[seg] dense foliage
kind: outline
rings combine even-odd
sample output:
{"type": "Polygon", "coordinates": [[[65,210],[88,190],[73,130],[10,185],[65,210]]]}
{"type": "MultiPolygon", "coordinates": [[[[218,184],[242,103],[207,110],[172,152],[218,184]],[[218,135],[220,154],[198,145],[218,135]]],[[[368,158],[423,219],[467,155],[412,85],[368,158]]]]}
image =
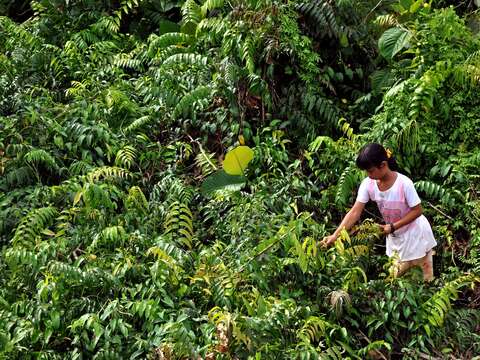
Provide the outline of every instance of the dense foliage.
{"type": "Polygon", "coordinates": [[[11,359],[235,359],[340,359],[441,357],[470,358],[480,353],[480,224],[480,101],[477,95],[480,83],[480,43],[474,3],[451,7],[448,1],[260,0],[153,1],[39,0],[28,3],[0,0],[0,48],[0,358],[11,359]],[[383,239],[377,232],[378,212],[369,206],[366,218],[351,234],[343,233],[333,249],[321,249],[318,242],[331,231],[351,204],[362,175],[352,161],[360,147],[371,140],[381,142],[393,150],[402,171],[414,180],[439,244],[434,261],[436,281],[425,285],[415,270],[400,279],[392,278],[383,239]],[[256,154],[240,180],[233,181],[220,171],[227,151],[245,142],[256,154]]]}

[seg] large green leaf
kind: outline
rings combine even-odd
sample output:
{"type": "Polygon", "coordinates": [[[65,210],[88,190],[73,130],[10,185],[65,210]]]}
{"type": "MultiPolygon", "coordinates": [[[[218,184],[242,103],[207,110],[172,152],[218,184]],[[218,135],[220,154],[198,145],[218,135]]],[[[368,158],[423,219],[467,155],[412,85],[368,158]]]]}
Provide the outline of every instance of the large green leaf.
{"type": "Polygon", "coordinates": [[[246,182],[246,177],[239,175],[231,175],[227,174],[224,170],[220,170],[215,173],[207,178],[202,184],[201,189],[204,194],[208,194],[213,192],[217,190],[226,190],[224,189],[236,190],[240,189],[246,182]]]}
{"type": "Polygon", "coordinates": [[[226,173],[232,175],[242,175],[249,162],[253,159],[254,153],[252,149],[247,146],[239,146],[234,149],[228,152],[225,157],[223,164],[223,167],[226,173]]]}
{"type": "Polygon", "coordinates": [[[386,88],[391,87],[393,84],[394,78],[391,71],[388,69],[381,69],[375,71],[370,75],[371,85],[372,89],[374,93],[381,93],[385,87],[386,88]]]}
{"type": "Polygon", "coordinates": [[[382,56],[389,60],[393,58],[398,52],[408,45],[410,39],[412,35],[409,31],[403,28],[398,27],[394,27],[387,30],[383,33],[378,42],[379,50],[382,56]]]}

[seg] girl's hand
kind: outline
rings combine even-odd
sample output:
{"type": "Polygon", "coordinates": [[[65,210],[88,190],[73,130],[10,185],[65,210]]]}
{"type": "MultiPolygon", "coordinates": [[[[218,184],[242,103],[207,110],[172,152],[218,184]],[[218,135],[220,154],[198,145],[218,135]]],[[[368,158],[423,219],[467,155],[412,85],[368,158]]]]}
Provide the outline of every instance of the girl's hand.
{"type": "Polygon", "coordinates": [[[320,242],[320,246],[324,248],[328,247],[336,241],[337,237],[333,235],[329,235],[331,236],[324,237],[324,239],[320,242]]]}
{"type": "Polygon", "coordinates": [[[391,234],[392,230],[390,224],[384,224],[386,225],[381,224],[377,224],[381,230],[384,235],[386,235],[391,234]]]}

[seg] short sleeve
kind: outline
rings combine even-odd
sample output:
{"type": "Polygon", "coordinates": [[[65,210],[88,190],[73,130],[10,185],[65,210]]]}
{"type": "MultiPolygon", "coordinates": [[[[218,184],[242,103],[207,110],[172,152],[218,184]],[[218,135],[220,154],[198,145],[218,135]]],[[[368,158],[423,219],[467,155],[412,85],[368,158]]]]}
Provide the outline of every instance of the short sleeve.
{"type": "Polygon", "coordinates": [[[413,183],[408,177],[404,183],[404,190],[405,198],[407,203],[410,208],[414,207],[420,204],[422,202],[421,201],[415,188],[413,183]]]}
{"type": "Polygon", "coordinates": [[[369,196],[368,188],[369,178],[365,178],[360,185],[357,196],[356,201],[363,203],[367,203],[370,199],[370,194],[369,196]]]}

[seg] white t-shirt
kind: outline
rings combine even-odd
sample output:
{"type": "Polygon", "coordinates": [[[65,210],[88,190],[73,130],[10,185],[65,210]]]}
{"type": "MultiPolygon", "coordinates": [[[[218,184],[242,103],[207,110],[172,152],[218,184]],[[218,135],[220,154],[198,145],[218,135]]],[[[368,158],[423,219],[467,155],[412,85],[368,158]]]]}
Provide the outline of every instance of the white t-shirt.
{"type": "MultiPolygon", "coordinates": [[[[357,201],[362,203],[366,203],[370,200],[375,201],[386,223],[394,223],[402,218],[415,206],[421,202],[412,182],[409,178],[402,174],[396,173],[397,177],[393,185],[387,191],[380,191],[376,181],[367,177],[362,182],[358,190],[357,201]]],[[[386,248],[386,252],[388,256],[393,256],[395,251],[398,253],[401,260],[406,261],[417,259],[422,257],[435,246],[437,245],[430,225],[425,216],[421,215],[412,222],[398,229],[392,234],[387,235],[386,248]]]]}

